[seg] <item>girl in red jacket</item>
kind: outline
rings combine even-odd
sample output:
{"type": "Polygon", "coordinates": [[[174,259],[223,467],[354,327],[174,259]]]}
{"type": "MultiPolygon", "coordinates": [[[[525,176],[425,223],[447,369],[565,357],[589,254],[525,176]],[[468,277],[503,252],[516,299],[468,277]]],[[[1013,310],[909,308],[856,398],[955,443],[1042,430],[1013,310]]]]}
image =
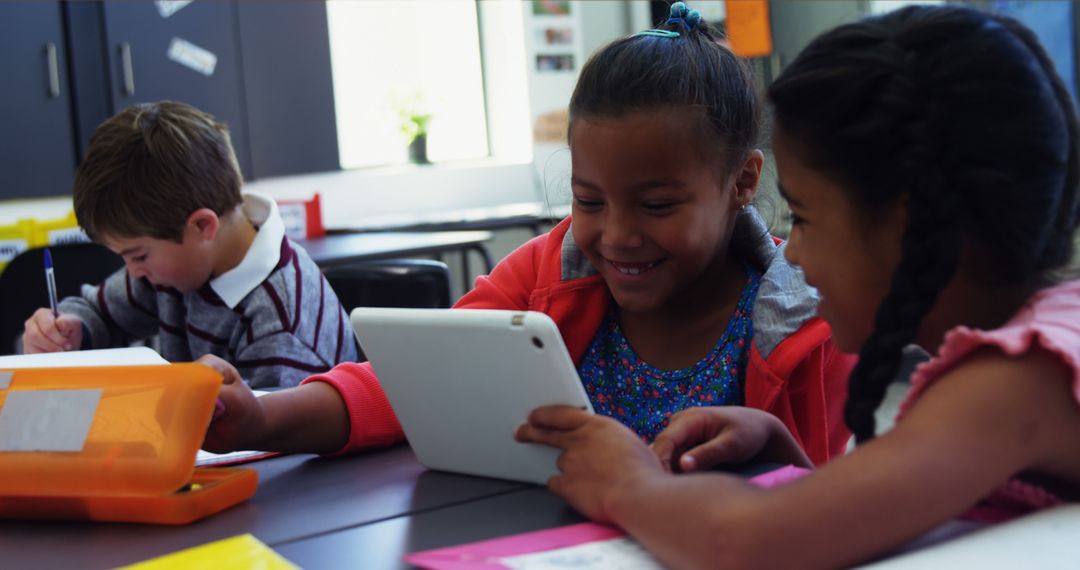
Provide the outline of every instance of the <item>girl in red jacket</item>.
{"type": "MultiPolygon", "coordinates": [[[[511,254],[455,305],[459,308],[529,310],[547,313],[558,325],[597,413],[614,417],[649,442],[665,427],[671,415],[689,407],[731,405],[763,410],[776,431],[788,431],[816,463],[842,453],[850,434],[841,421],[840,399],[853,358],[836,353],[828,325],[815,315],[819,298],[798,270],[788,263],[753,206],[764,158],[758,149],[759,103],[752,74],[699,16],[678,3],[672,10],[680,31],[651,31],[621,39],[600,50],[584,67],[570,103],[569,145],[572,158],[572,216],[511,254]]],[[[212,424],[205,444],[208,450],[255,449],[332,452],[401,441],[404,437],[369,364],[346,364],[307,380],[298,389],[274,393],[256,401],[241,383],[228,383],[221,395],[225,410],[212,424]]]]}

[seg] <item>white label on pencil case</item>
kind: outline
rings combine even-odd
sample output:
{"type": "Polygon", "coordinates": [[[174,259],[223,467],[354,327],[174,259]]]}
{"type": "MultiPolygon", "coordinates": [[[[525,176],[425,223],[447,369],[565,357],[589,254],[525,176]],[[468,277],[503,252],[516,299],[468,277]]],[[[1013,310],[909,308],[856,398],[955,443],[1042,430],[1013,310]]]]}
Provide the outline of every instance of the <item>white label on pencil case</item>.
{"type": "Polygon", "coordinates": [[[208,77],[213,75],[217,61],[217,55],[203,48],[182,39],[173,37],[167,52],[168,58],[180,64],[208,77]]]}
{"type": "Polygon", "coordinates": [[[26,250],[28,246],[27,241],[22,239],[10,239],[6,240],[0,240],[0,262],[6,262],[10,261],[20,253],[26,250]]]}
{"type": "Polygon", "coordinates": [[[63,390],[9,391],[3,406],[0,410],[0,452],[82,452],[102,395],[102,389],[81,389],[77,390],[63,390]]]}
{"type": "Polygon", "coordinates": [[[13,372],[9,371],[0,371],[0,390],[5,390],[9,388],[13,376],[13,372]]]}
{"type": "Polygon", "coordinates": [[[158,0],[154,2],[161,17],[163,18],[167,18],[188,5],[193,0],[158,0]]]}

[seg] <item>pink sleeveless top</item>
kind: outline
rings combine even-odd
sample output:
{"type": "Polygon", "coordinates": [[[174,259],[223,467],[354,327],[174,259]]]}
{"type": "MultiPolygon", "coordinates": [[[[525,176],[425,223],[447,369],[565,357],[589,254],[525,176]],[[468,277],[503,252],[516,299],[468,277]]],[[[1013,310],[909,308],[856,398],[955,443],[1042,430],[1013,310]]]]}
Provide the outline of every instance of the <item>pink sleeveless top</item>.
{"type": "MultiPolygon", "coordinates": [[[[924,391],[938,379],[976,350],[988,346],[998,347],[1006,355],[1020,356],[1037,346],[1057,356],[1073,371],[1072,390],[1074,399],[1080,404],[1080,280],[1073,280],[1039,291],[1023,306],[1013,318],[1000,328],[987,331],[958,326],[947,333],[936,357],[918,366],[911,377],[912,387],[901,407],[896,420],[902,419],[924,391]]],[[[1028,512],[1063,503],[1061,499],[1039,487],[1013,478],[985,499],[963,517],[990,522],[1005,520],[1028,512]]]]}

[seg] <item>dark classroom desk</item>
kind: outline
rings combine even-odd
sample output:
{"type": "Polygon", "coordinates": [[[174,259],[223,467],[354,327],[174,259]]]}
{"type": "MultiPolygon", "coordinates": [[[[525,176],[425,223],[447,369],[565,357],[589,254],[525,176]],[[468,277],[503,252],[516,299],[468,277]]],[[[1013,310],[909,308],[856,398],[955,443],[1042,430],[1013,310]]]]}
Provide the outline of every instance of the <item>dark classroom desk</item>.
{"type": "Polygon", "coordinates": [[[553,226],[570,213],[570,204],[550,204],[546,201],[533,201],[512,203],[481,207],[448,209],[424,213],[411,212],[407,214],[367,217],[327,228],[331,231],[339,230],[365,232],[382,231],[406,231],[490,230],[512,228],[527,228],[535,235],[542,233],[544,226],[553,226]]]}
{"type": "MultiPolygon", "coordinates": [[[[409,568],[401,559],[408,553],[576,523],[586,520],[544,487],[523,483],[425,470],[407,445],[342,457],[324,458],[308,454],[275,457],[245,465],[259,471],[259,486],[252,500],[187,526],[31,521],[0,521],[0,568],[39,569],[66,568],[105,569],[133,563],[248,532],[297,565],[308,570],[340,568],[388,569],[409,568]]],[[[766,464],[739,471],[747,477],[776,467],[766,464]]]]}
{"type": "MultiPolygon", "coordinates": [[[[350,568],[377,570],[411,568],[401,560],[405,554],[583,522],[584,518],[542,486],[425,470],[416,460],[410,448],[403,446],[337,458],[323,458],[308,454],[276,457],[248,464],[259,472],[260,483],[253,499],[198,522],[184,526],[32,521],[0,521],[0,569],[106,569],[129,564],[248,532],[298,566],[308,570],[350,568]]],[[[1056,537],[1048,558],[1074,557],[1072,533],[1063,539],[1056,537]]],[[[773,469],[778,465],[757,465],[735,471],[749,477],[773,469]]],[[[1080,510],[1068,511],[1068,529],[1080,528],[1080,510]]]]}
{"type": "Polygon", "coordinates": [[[485,244],[494,238],[490,231],[444,231],[428,232],[409,232],[333,233],[317,238],[295,240],[321,268],[327,268],[352,262],[418,256],[433,256],[440,259],[444,254],[456,252],[461,254],[464,291],[471,289],[469,262],[469,253],[474,253],[481,258],[485,275],[491,272],[495,263],[485,244]]]}
{"type": "MultiPolygon", "coordinates": [[[[572,523],[581,519],[546,490],[527,484],[424,470],[407,445],[340,458],[322,458],[312,455],[290,455],[263,460],[247,465],[259,471],[259,488],[251,500],[198,522],[185,526],[29,521],[0,521],[0,568],[50,569],[55,568],[113,568],[247,532],[281,553],[284,547],[295,549],[306,562],[294,561],[304,568],[398,568],[402,549],[418,540],[425,545],[444,537],[451,541],[455,535],[432,534],[410,539],[410,515],[431,515],[440,511],[497,496],[540,493],[572,523]],[[326,550],[319,540],[372,526],[376,537],[365,549],[326,550]],[[316,560],[310,548],[322,550],[316,560]]],[[[502,524],[490,524],[490,538],[506,533],[502,524]]]]}

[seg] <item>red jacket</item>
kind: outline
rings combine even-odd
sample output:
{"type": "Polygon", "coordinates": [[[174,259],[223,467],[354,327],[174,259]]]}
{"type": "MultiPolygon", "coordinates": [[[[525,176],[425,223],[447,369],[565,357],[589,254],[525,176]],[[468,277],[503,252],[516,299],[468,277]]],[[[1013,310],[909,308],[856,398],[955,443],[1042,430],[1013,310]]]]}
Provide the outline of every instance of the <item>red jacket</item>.
{"type": "MultiPolygon", "coordinates": [[[[839,353],[832,344],[830,327],[815,315],[817,294],[806,286],[797,270],[786,264],[777,246],[779,240],[770,239],[756,213],[750,212],[754,222],[748,239],[754,243],[740,254],[754,258],[755,249],[765,271],[754,308],[754,332],[745,381],[745,405],[769,411],[783,421],[814,462],[819,464],[844,453],[850,434],[841,420],[847,378],[855,358],[839,353]],[[769,275],[780,270],[786,271],[770,292],[769,275]],[[793,285],[799,290],[794,302],[787,293],[793,285]],[[790,280],[793,274],[799,280],[792,284],[790,280]],[[766,314],[774,317],[766,323],[766,314]]],[[[534,238],[507,256],[489,275],[477,278],[475,288],[459,300],[455,308],[544,311],[556,322],[570,355],[578,365],[600,326],[611,299],[606,285],[573,243],[569,217],[548,233],[534,238]]],[[[335,386],[345,400],[351,423],[349,442],[339,453],[363,447],[387,445],[403,441],[404,435],[369,363],[344,363],[325,373],[304,381],[325,381],[335,386]]]]}

